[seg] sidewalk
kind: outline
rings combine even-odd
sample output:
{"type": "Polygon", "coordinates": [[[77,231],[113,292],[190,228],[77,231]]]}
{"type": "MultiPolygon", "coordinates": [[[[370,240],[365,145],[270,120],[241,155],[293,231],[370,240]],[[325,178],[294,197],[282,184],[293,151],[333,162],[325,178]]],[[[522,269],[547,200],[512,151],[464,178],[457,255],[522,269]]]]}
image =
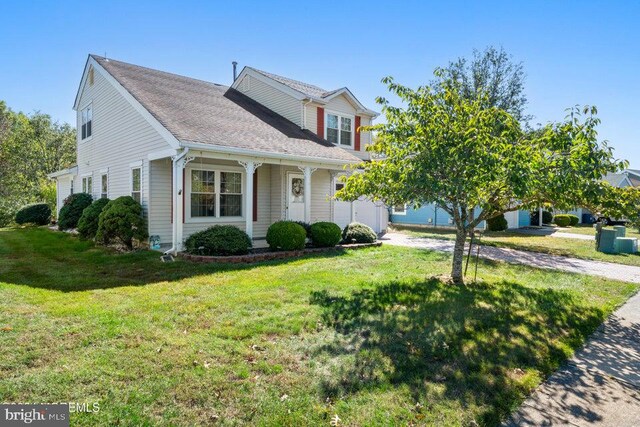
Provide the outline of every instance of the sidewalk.
{"type": "MultiPolygon", "coordinates": [[[[530,426],[640,427],[640,292],[630,299],[610,317],[575,355],[561,368],[539,387],[503,425],[507,427],[530,426]]],[[[627,266],[618,264],[577,259],[509,249],[482,246],[480,256],[489,259],[538,267],[592,275],[618,280],[640,283],[640,267],[627,266]]],[[[450,252],[454,250],[452,241],[410,237],[402,234],[389,233],[381,239],[387,244],[450,252]]]]}

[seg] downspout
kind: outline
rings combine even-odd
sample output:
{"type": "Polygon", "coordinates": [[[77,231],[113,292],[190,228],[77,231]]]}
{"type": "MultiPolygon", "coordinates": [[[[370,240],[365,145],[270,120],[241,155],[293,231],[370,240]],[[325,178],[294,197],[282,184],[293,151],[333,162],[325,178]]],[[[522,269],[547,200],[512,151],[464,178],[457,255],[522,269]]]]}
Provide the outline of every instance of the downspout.
{"type": "Polygon", "coordinates": [[[176,255],[178,244],[177,240],[178,228],[178,208],[183,208],[178,202],[179,191],[184,192],[184,182],[181,189],[178,183],[178,179],[182,179],[178,172],[178,165],[185,157],[189,153],[189,148],[184,148],[182,152],[172,157],[173,190],[172,193],[173,216],[172,239],[172,247],[168,250],[164,252],[165,255],[170,254],[176,255]]]}
{"type": "Polygon", "coordinates": [[[301,128],[302,130],[306,129],[306,106],[312,102],[314,101],[311,99],[307,99],[309,100],[305,103],[306,102],[302,102],[302,124],[301,128]]]}

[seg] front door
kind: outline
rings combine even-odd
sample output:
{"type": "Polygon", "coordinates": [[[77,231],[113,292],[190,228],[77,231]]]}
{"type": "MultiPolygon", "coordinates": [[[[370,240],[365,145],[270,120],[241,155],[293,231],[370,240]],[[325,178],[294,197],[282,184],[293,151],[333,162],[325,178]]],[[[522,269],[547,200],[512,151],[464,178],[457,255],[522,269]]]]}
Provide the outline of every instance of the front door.
{"type": "Polygon", "coordinates": [[[289,174],[287,181],[287,219],[294,221],[304,221],[305,214],[304,203],[304,176],[300,174],[289,174]]]}

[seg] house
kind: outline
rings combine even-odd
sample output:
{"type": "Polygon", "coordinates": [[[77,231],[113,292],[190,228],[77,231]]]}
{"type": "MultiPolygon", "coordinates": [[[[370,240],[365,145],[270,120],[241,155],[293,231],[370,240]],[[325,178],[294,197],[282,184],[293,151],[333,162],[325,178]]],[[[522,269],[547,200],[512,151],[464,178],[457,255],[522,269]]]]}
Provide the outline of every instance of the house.
{"type": "MultiPolygon", "coordinates": [[[[453,227],[453,221],[451,217],[447,212],[433,204],[426,204],[417,209],[404,205],[393,206],[390,210],[390,221],[395,224],[406,225],[423,225],[436,227],[440,226],[447,227],[453,227]]],[[[519,228],[531,225],[529,211],[521,211],[505,212],[505,219],[507,220],[508,228],[519,228]]],[[[486,224],[483,220],[476,228],[484,229],[486,224]]],[[[476,209],[476,214],[480,214],[480,209],[476,209]]]]}
{"type": "Polygon", "coordinates": [[[78,133],[77,166],[51,175],[57,181],[59,210],[64,199],[73,192],[88,192],[95,198],[130,195],[141,203],[148,221],[149,235],[159,240],[163,249],[173,252],[181,250],[183,241],[191,234],[216,224],[232,224],[242,229],[253,239],[265,238],[269,224],[284,219],[312,222],[331,221],[343,226],[352,221],[365,222],[381,233],[386,228],[387,212],[384,206],[363,199],[352,203],[333,200],[332,196],[341,185],[338,178],[349,171],[345,168],[369,158],[365,148],[372,136],[358,128],[370,124],[378,114],[364,106],[346,87],[329,90],[248,67],[241,71],[230,87],[160,71],[89,54],[74,104],[78,133]]]}

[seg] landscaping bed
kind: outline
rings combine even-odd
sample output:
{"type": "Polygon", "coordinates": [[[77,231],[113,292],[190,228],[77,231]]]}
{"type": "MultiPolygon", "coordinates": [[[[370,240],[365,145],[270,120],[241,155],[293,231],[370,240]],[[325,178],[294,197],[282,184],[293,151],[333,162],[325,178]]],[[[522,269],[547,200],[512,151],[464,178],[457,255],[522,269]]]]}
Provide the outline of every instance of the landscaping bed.
{"type": "Polygon", "coordinates": [[[267,248],[254,250],[253,252],[245,255],[219,256],[212,256],[198,255],[186,253],[180,253],[179,256],[189,261],[208,263],[244,263],[248,264],[271,260],[301,257],[305,255],[339,251],[349,249],[358,249],[370,247],[376,247],[381,246],[382,242],[373,242],[375,243],[350,244],[336,245],[338,246],[321,248],[313,247],[305,248],[300,250],[282,251],[272,251],[267,248]]]}

